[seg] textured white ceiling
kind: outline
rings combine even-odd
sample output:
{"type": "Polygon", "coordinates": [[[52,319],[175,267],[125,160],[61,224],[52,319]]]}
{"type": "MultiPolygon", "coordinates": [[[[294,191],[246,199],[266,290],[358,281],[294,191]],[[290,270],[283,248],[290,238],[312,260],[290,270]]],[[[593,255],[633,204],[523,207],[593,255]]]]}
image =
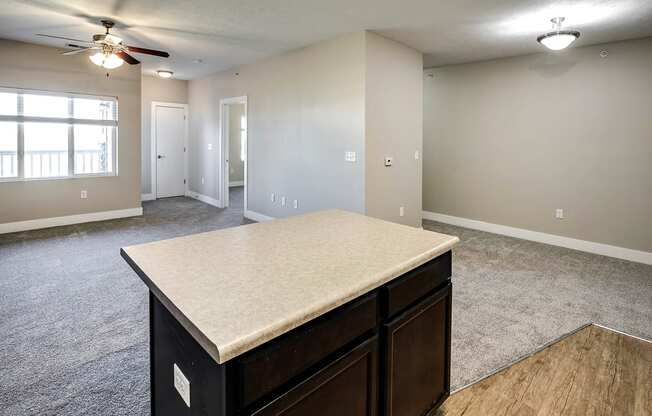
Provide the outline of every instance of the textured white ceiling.
{"type": "Polygon", "coordinates": [[[535,41],[536,36],[550,29],[549,18],[559,15],[566,16],[567,27],[580,30],[582,34],[576,45],[586,45],[648,36],[652,36],[652,0],[381,0],[85,0],[1,0],[0,5],[0,37],[62,47],[66,42],[36,37],[36,32],[85,39],[102,31],[99,20],[108,16],[118,22],[115,32],[129,44],[170,51],[171,59],[136,56],[143,61],[143,71],[152,73],[158,69],[173,69],[176,78],[189,79],[257,60],[341,34],[367,29],[404,43],[425,53],[425,66],[437,66],[538,52],[543,49],[535,41]],[[200,58],[202,63],[192,62],[200,58]]]}

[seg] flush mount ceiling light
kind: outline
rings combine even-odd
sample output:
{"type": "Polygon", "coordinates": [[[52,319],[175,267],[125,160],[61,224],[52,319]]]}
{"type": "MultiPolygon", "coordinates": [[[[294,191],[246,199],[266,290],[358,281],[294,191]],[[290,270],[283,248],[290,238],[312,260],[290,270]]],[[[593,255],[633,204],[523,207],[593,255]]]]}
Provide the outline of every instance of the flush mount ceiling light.
{"type": "Polygon", "coordinates": [[[561,50],[566,48],[580,36],[580,32],[569,30],[562,30],[562,24],[565,19],[564,17],[558,17],[551,19],[553,26],[553,31],[537,37],[537,41],[549,49],[556,51],[561,50]]]}
{"type": "Polygon", "coordinates": [[[160,70],[158,70],[157,73],[159,77],[163,78],[168,79],[172,77],[173,73],[172,71],[160,70]]]}

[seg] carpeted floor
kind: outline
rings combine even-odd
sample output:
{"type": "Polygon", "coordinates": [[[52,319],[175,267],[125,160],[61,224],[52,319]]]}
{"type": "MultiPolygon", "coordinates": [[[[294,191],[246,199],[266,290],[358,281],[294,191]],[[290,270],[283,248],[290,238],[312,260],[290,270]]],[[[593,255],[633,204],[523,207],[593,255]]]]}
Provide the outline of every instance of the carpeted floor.
{"type": "Polygon", "coordinates": [[[652,266],[645,265],[577,251],[424,220],[425,229],[459,236],[462,242],[454,249],[453,266],[453,304],[451,376],[453,390],[462,387],[524,355],[534,352],[541,346],[587,323],[593,322],[636,336],[652,340],[652,266]]]}
{"type": "MultiPolygon", "coordinates": [[[[230,209],[221,210],[188,198],[175,198],[144,203],[143,217],[64,227],[0,236],[0,415],[79,415],[149,415],[147,289],[119,256],[119,248],[123,246],[238,225],[242,223],[242,190],[232,188],[230,209]]],[[[458,235],[463,240],[454,253],[453,386],[459,387],[589,321],[593,321],[646,338],[652,338],[652,267],[425,221],[424,228],[458,235]]]]}

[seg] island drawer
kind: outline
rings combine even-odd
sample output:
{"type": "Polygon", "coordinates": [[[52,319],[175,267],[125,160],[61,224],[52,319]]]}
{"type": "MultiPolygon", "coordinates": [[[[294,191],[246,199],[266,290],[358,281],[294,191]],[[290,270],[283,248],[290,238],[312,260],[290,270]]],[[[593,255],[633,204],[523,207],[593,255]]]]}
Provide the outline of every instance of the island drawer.
{"type": "Polygon", "coordinates": [[[375,330],[377,326],[378,305],[376,292],[331,311],[318,319],[299,327],[279,338],[269,345],[265,344],[244,355],[236,361],[235,367],[238,380],[237,408],[243,409],[267,394],[289,383],[300,375],[304,376],[322,365],[325,359],[362,336],[375,330]]]}
{"type": "Polygon", "coordinates": [[[452,265],[452,259],[451,250],[407,273],[398,279],[393,281],[386,285],[381,289],[382,302],[382,311],[383,319],[391,317],[404,310],[449,280],[451,275],[452,265]]]}
{"type": "Polygon", "coordinates": [[[377,355],[378,341],[375,335],[333,361],[286,392],[253,414],[255,416],[307,415],[314,416],[376,416],[378,408],[377,399],[378,380],[377,376],[378,360],[377,355]]]}

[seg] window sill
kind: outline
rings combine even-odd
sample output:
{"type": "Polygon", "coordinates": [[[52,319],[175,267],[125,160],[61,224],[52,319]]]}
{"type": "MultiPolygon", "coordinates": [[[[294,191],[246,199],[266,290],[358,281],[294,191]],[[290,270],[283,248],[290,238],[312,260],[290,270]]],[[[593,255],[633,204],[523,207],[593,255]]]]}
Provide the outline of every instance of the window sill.
{"type": "Polygon", "coordinates": [[[11,183],[30,182],[53,181],[69,180],[80,179],[86,179],[114,177],[118,177],[118,174],[109,173],[104,174],[80,174],[72,176],[50,177],[24,178],[0,178],[0,183],[11,183]]]}

